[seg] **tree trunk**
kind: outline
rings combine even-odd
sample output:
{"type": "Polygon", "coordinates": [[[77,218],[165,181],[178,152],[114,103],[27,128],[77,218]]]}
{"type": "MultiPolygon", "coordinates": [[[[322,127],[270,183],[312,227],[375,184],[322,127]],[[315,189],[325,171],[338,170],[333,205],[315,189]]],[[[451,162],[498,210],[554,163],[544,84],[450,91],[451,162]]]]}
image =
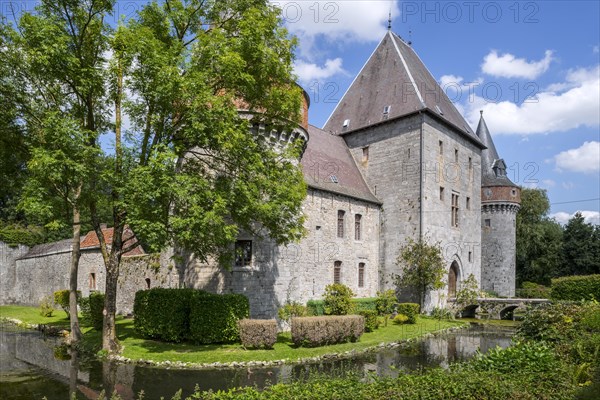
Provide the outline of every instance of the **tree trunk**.
{"type": "MultiPolygon", "coordinates": [[[[102,347],[105,350],[110,354],[115,354],[119,352],[121,347],[118,341],[116,330],[115,318],[116,314],[116,301],[120,259],[120,255],[112,249],[110,256],[109,263],[106,267],[106,277],[105,300],[103,314],[102,347]]],[[[117,233],[117,229],[115,229],[115,234],[117,233]]]]}
{"type": "Polygon", "coordinates": [[[77,303],[78,267],[81,253],[80,250],[80,232],[81,228],[80,223],[80,211],[77,203],[81,189],[80,185],[75,192],[75,198],[73,208],[73,231],[71,257],[69,292],[69,305],[70,317],[71,339],[71,343],[75,344],[81,340],[81,332],[78,317],[77,303]]]}

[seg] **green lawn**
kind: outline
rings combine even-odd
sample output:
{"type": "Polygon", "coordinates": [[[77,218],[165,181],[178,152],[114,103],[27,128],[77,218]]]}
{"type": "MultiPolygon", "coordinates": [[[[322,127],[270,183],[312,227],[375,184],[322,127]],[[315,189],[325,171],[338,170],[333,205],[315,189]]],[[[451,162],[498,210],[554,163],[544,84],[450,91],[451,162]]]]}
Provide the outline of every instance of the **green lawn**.
{"type": "MultiPolygon", "coordinates": [[[[143,359],[157,362],[166,361],[177,361],[195,363],[219,363],[258,361],[294,360],[356,350],[361,350],[381,344],[395,342],[424,335],[424,334],[465,324],[457,321],[448,321],[425,318],[419,318],[416,325],[395,325],[390,322],[387,327],[381,327],[374,332],[364,334],[358,342],[333,345],[314,348],[295,348],[292,343],[290,333],[280,334],[277,342],[272,350],[245,350],[238,344],[208,345],[196,345],[185,343],[177,344],[160,342],[141,338],[134,330],[132,319],[117,318],[117,331],[119,339],[124,347],[122,355],[133,360],[143,359]]],[[[62,323],[68,326],[68,321],[61,316],[65,314],[62,310],[55,313],[58,317],[45,318],[40,316],[37,308],[13,306],[0,306],[0,317],[16,318],[24,322],[39,324],[44,323],[49,324],[62,323]]],[[[84,327],[86,345],[98,348],[100,341],[100,333],[84,327]]]]}

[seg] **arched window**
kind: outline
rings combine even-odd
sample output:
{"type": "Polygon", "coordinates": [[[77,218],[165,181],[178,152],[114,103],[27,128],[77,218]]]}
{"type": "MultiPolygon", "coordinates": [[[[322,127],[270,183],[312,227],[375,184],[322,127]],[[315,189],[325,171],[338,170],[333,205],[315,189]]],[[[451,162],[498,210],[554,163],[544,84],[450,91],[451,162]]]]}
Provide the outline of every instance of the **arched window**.
{"type": "Polygon", "coordinates": [[[365,263],[359,263],[358,266],[358,287],[360,287],[360,288],[364,287],[364,279],[365,267],[365,263]]]}
{"type": "Polygon", "coordinates": [[[456,262],[457,261],[454,261],[451,266],[449,271],[448,278],[448,298],[452,298],[456,297],[457,286],[458,274],[458,266],[456,262]]]}
{"type": "Polygon", "coordinates": [[[338,210],[337,217],[337,237],[339,238],[343,238],[344,236],[344,223],[345,211],[341,210],[338,210]]]}
{"type": "Polygon", "coordinates": [[[341,283],[341,268],[342,262],[340,261],[335,261],[334,264],[334,277],[333,282],[334,284],[338,284],[341,283]]]}
{"type": "Polygon", "coordinates": [[[361,226],[362,216],[359,214],[355,214],[355,240],[359,241],[360,239],[361,241],[361,226]]]}

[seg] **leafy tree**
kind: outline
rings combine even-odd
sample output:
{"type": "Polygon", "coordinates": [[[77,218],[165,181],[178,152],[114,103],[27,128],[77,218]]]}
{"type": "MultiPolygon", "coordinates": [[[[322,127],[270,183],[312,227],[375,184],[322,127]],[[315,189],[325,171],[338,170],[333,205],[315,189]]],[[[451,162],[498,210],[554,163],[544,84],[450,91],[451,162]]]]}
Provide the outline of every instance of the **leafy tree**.
{"type": "Polygon", "coordinates": [[[562,235],[562,226],[548,217],[550,206],[546,191],[541,189],[521,188],[521,207],[516,219],[516,268],[517,280],[520,284],[525,281],[534,282],[549,286],[551,278],[558,276],[561,263],[562,235]]]}
{"type": "Polygon", "coordinates": [[[600,240],[599,231],[599,227],[585,222],[584,218],[581,213],[577,212],[565,225],[563,239],[561,275],[583,275],[596,274],[600,273],[600,259],[598,249],[600,240]]]}
{"type": "Polygon", "coordinates": [[[428,244],[427,237],[419,241],[415,241],[411,238],[409,238],[406,245],[402,248],[396,263],[403,268],[402,274],[396,277],[396,283],[398,287],[412,287],[416,289],[419,295],[420,308],[424,308],[424,298],[428,291],[441,289],[445,287],[443,279],[446,273],[445,264],[441,248],[439,243],[432,244],[428,244]]]}

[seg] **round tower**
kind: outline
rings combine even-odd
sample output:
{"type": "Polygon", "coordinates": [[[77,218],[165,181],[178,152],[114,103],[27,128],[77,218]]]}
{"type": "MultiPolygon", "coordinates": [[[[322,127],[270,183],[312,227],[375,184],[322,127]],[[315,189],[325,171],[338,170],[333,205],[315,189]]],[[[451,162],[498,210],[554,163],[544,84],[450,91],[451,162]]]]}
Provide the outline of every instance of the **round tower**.
{"type": "Polygon", "coordinates": [[[503,297],[514,297],[516,280],[516,215],[520,207],[520,188],[511,181],[506,175],[506,163],[499,157],[481,111],[481,116],[476,132],[481,141],[488,149],[482,150],[481,163],[482,184],[481,193],[481,210],[482,214],[481,243],[482,252],[481,271],[481,286],[483,290],[494,292],[503,297]]]}

